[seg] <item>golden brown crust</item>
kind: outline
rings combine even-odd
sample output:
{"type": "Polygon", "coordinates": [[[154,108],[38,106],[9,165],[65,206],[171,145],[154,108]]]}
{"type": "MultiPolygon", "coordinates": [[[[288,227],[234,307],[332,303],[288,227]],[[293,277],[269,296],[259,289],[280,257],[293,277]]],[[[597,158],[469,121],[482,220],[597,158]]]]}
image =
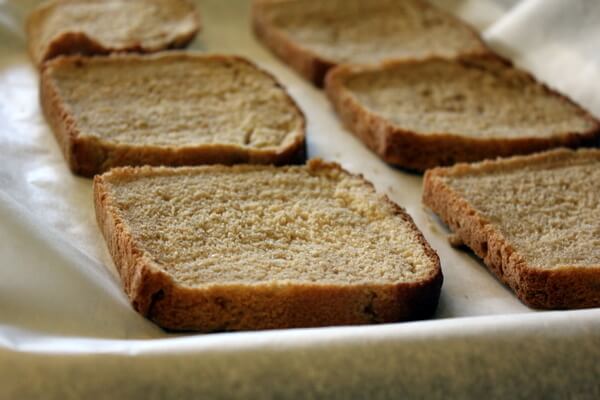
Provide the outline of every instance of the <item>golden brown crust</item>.
{"type": "MultiPolygon", "coordinates": [[[[361,105],[344,84],[347,78],[354,74],[402,64],[415,64],[439,58],[433,57],[427,59],[387,62],[377,67],[341,66],[334,68],[326,77],[326,93],[345,126],[386,162],[408,169],[421,172],[433,167],[451,165],[457,162],[469,162],[521,154],[527,154],[559,147],[568,147],[572,148],[597,145],[600,141],[600,122],[567,97],[542,84],[544,90],[551,95],[559,96],[578,108],[580,115],[593,122],[594,127],[586,132],[566,132],[548,137],[484,138],[468,137],[453,133],[424,134],[403,129],[395,125],[390,121],[370,111],[361,105]]],[[[474,59],[493,58],[510,65],[508,61],[494,55],[470,55],[457,58],[456,62],[467,63],[474,59]]],[[[528,73],[528,79],[536,83],[535,78],[528,73]]]]}
{"type": "MultiPolygon", "coordinates": [[[[269,2],[269,0],[252,0],[251,13],[253,30],[258,38],[278,57],[293,68],[303,77],[318,87],[324,87],[326,76],[328,72],[339,64],[323,55],[314,52],[298,43],[289,37],[285,32],[274,25],[269,19],[264,11],[264,4],[269,2]]],[[[467,27],[480,44],[481,48],[476,53],[486,54],[491,52],[477,32],[471,27],[445,11],[435,7],[438,12],[443,13],[446,18],[456,21],[467,27]]],[[[433,5],[427,4],[423,4],[424,7],[434,7],[433,5]]]]}
{"type": "MultiPolygon", "coordinates": [[[[97,220],[122,280],[123,286],[135,309],[161,326],[173,330],[197,330],[206,332],[232,330],[265,329],[390,322],[428,317],[436,310],[443,278],[438,256],[426,241],[408,214],[401,208],[394,204],[395,213],[407,224],[418,238],[433,266],[428,276],[417,282],[401,282],[394,284],[354,284],[342,285],[313,283],[309,284],[287,283],[233,284],[215,284],[194,288],[177,285],[141,248],[113,205],[108,186],[110,180],[127,179],[139,175],[172,173],[173,169],[144,167],[138,168],[127,167],[116,169],[94,178],[94,198],[97,220]]],[[[311,160],[307,167],[313,170],[327,168],[342,169],[339,165],[326,163],[319,160],[311,160]]]]}
{"type": "MultiPolygon", "coordinates": [[[[475,164],[459,164],[450,168],[437,168],[427,171],[424,178],[423,203],[434,211],[455,234],[482,259],[485,264],[499,279],[513,290],[521,301],[531,307],[545,309],[563,309],[600,307],[600,265],[582,268],[570,267],[562,267],[558,269],[543,269],[528,265],[523,256],[519,254],[497,227],[440,178],[446,176],[460,176],[467,173],[486,173],[499,170],[516,169],[528,165],[556,160],[566,156],[572,156],[573,151],[562,149],[529,156],[522,156],[496,161],[487,161],[475,164]]],[[[600,150],[579,150],[579,154],[595,156],[600,161],[600,150]]]]}
{"type": "Polygon", "coordinates": [[[112,47],[101,43],[98,39],[80,31],[63,31],[51,39],[45,46],[43,54],[38,54],[36,49],[41,39],[39,29],[43,23],[47,13],[55,6],[65,0],[49,0],[36,8],[28,15],[25,26],[27,37],[27,47],[31,60],[40,70],[46,61],[62,55],[104,55],[117,52],[152,53],[169,49],[177,49],[185,47],[193,40],[201,28],[201,19],[199,11],[187,0],[180,0],[190,7],[190,14],[194,21],[194,28],[158,45],[150,46],[137,43],[124,47],[112,47]]]}
{"type": "Polygon", "coordinates": [[[170,52],[145,56],[127,55],[114,55],[109,57],[119,60],[131,60],[165,58],[176,59],[192,58],[234,60],[246,63],[272,79],[285,94],[289,103],[297,112],[300,117],[301,125],[298,131],[294,134],[292,142],[275,148],[259,149],[227,144],[207,144],[171,147],[146,145],[138,146],[112,143],[92,136],[81,136],[77,127],[76,120],[61,100],[58,89],[51,76],[50,70],[65,64],[102,62],[105,58],[74,56],[60,57],[47,62],[42,70],[40,82],[40,99],[43,112],[57,139],[72,172],[79,175],[90,177],[118,166],[135,165],[163,165],[176,166],[210,164],[227,164],[248,163],[281,165],[285,164],[302,163],[305,159],[305,133],[306,121],[302,111],[283,86],[269,73],[242,57],[218,55],[196,55],[180,52],[170,52]]]}

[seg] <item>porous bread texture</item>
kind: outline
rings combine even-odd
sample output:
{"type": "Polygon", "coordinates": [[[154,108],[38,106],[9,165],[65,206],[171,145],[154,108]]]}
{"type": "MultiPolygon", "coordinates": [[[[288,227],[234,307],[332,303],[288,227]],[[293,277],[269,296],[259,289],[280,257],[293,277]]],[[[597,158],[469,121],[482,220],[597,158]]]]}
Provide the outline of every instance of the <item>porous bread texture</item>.
{"type": "Polygon", "coordinates": [[[257,35],[272,51],[306,78],[321,87],[327,72],[332,66],[340,64],[372,64],[391,59],[409,59],[435,55],[451,57],[467,53],[485,53],[489,51],[475,31],[459,20],[428,3],[418,0],[373,0],[369,1],[355,0],[254,0],[252,10],[253,26],[257,35]]]}
{"type": "Polygon", "coordinates": [[[28,17],[26,25],[29,53],[35,64],[41,67],[46,60],[62,55],[77,54],[107,54],[113,52],[154,52],[165,49],[183,47],[193,39],[200,28],[200,17],[195,7],[186,0],[52,0],[44,3],[35,9],[28,17]]]}
{"type": "Polygon", "coordinates": [[[554,309],[596,307],[600,306],[600,166],[600,149],[559,150],[474,164],[459,164],[450,168],[436,168],[425,173],[423,202],[435,212],[465,244],[475,252],[498,278],[510,286],[521,300],[532,307],[554,309]]]}
{"type": "Polygon", "coordinates": [[[250,62],[240,57],[168,52],[149,56],[123,55],[104,57],[85,58],[76,56],[56,59],[47,63],[41,78],[41,100],[44,113],[58,139],[71,168],[76,173],[87,176],[105,171],[114,166],[131,165],[186,165],[210,163],[289,163],[303,157],[305,121],[303,114],[285,90],[273,77],[250,62]]]}
{"type": "Polygon", "coordinates": [[[464,56],[457,59],[432,58],[388,63],[378,67],[339,66],[327,76],[326,91],[336,110],[346,126],[385,161],[408,169],[420,171],[437,166],[449,165],[463,161],[472,161],[534,152],[562,146],[573,147],[597,144],[600,134],[600,123],[579,106],[535,80],[531,75],[494,56],[464,56]]]}
{"type": "Polygon", "coordinates": [[[429,316],[436,306],[442,279],[439,260],[407,214],[386,198],[378,196],[371,185],[358,176],[351,175],[336,165],[314,160],[303,166],[278,167],[249,165],[176,168],[119,168],[94,178],[94,189],[97,218],[124,283],[125,290],[138,311],[166,328],[209,331],[258,329],[386,322],[429,316]]]}
{"type": "Polygon", "coordinates": [[[479,63],[461,63],[439,59],[417,64],[397,64],[381,70],[370,70],[347,77],[344,82],[345,86],[366,109],[405,129],[425,134],[448,132],[471,137],[490,138],[543,137],[550,136],[558,132],[577,131],[586,131],[595,126],[594,122],[581,113],[578,107],[566,101],[562,97],[548,95],[547,89],[532,80],[527,73],[507,66],[494,60],[485,60],[479,63]]]}

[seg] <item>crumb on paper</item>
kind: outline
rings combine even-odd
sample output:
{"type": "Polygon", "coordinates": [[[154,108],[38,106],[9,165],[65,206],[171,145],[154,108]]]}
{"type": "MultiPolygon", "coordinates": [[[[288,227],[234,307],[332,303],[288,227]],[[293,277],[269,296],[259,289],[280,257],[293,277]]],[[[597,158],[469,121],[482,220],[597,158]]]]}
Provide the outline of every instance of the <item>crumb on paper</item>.
{"type": "Polygon", "coordinates": [[[461,247],[465,245],[463,241],[459,235],[455,233],[452,233],[447,236],[448,241],[451,246],[456,247],[461,247]]]}

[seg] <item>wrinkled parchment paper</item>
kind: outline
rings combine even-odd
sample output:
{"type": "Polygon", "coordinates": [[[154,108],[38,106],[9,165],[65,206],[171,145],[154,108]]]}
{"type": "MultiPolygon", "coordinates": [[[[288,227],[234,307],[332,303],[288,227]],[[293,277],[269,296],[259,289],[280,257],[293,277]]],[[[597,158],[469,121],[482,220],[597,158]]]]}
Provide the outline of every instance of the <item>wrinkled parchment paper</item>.
{"type": "MultiPolygon", "coordinates": [[[[420,205],[422,178],[387,166],[341,127],[323,93],[305,82],[256,41],[250,30],[247,1],[207,0],[200,2],[204,28],[191,49],[245,55],[271,72],[283,82],[308,116],[308,156],[337,161],[350,171],[363,173],[380,191],[407,209],[441,258],[445,278],[439,309],[434,320],[385,325],[199,335],[167,334],[134,312],[122,291],[116,272],[94,219],[90,180],[72,176],[40,111],[38,100],[38,77],[25,52],[24,17],[38,1],[0,0],[0,357],[0,398],[165,398],[187,398],[194,394],[207,398],[307,398],[336,396],[342,398],[417,397],[433,398],[476,397],[561,397],[600,398],[600,309],[537,313],[522,305],[507,289],[497,282],[474,256],[448,246],[445,228],[420,205]]],[[[438,4],[474,24],[494,48],[600,116],[600,2],[593,0],[436,0],[438,4]]]]}

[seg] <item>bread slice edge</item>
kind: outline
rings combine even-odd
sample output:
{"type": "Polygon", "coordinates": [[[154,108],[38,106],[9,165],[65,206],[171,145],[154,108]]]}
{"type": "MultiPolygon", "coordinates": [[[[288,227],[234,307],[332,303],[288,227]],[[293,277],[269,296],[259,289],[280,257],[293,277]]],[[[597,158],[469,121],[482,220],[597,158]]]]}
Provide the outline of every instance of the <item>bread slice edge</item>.
{"type": "Polygon", "coordinates": [[[289,65],[304,78],[317,87],[322,87],[327,73],[336,63],[323,57],[304,47],[289,38],[285,32],[271,24],[265,16],[261,13],[260,6],[260,2],[253,0],[251,6],[251,21],[253,30],[256,36],[282,61],[289,65]]]}

